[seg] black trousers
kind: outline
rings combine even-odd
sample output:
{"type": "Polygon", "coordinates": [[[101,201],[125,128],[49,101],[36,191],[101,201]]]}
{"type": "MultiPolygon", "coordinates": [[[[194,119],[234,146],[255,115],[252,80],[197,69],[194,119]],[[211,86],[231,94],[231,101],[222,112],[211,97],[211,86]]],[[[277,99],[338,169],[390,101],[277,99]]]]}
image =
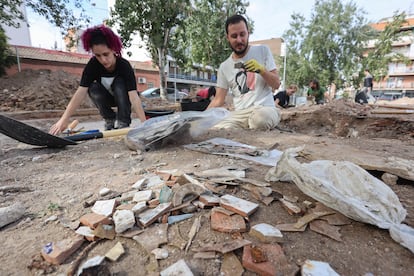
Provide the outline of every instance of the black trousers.
{"type": "Polygon", "coordinates": [[[129,125],[131,122],[131,103],[129,99],[128,92],[126,90],[125,81],[119,77],[115,78],[111,86],[113,93],[113,95],[101,84],[97,82],[92,83],[89,88],[88,91],[89,96],[95,105],[99,110],[101,116],[106,120],[113,120],[117,119],[118,121],[129,125]],[[117,113],[111,108],[113,107],[117,107],[117,113]]]}

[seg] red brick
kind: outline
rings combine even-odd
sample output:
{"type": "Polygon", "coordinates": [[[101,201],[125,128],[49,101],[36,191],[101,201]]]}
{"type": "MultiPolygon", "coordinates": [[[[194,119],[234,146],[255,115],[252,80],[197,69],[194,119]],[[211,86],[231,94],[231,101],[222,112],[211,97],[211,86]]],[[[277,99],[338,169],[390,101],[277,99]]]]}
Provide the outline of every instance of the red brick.
{"type": "Polygon", "coordinates": [[[164,181],[167,181],[171,180],[171,175],[172,177],[171,173],[163,172],[161,172],[157,171],[156,174],[161,177],[164,181]]]}
{"type": "Polygon", "coordinates": [[[95,229],[99,224],[111,224],[111,220],[107,217],[106,216],[94,213],[90,213],[83,215],[80,219],[80,223],[83,225],[90,227],[91,229],[95,229]]]}
{"type": "Polygon", "coordinates": [[[235,214],[230,216],[218,211],[214,211],[214,209],[213,209],[210,216],[211,226],[212,229],[221,232],[229,233],[240,232],[246,232],[246,224],[243,217],[237,214],[235,214]]]}
{"type": "Polygon", "coordinates": [[[43,257],[47,262],[58,265],[62,263],[80,247],[85,240],[84,237],[80,235],[72,239],[67,239],[54,243],[53,242],[51,246],[51,250],[48,254],[44,247],[41,252],[41,253],[43,257]]]}
{"type": "Polygon", "coordinates": [[[286,257],[283,252],[281,246],[277,244],[261,244],[258,245],[265,254],[268,261],[257,263],[254,262],[252,257],[251,250],[252,245],[248,245],[244,246],[243,253],[242,261],[243,267],[250,271],[254,272],[262,276],[287,275],[294,275],[298,270],[298,266],[289,264],[286,257]]]}

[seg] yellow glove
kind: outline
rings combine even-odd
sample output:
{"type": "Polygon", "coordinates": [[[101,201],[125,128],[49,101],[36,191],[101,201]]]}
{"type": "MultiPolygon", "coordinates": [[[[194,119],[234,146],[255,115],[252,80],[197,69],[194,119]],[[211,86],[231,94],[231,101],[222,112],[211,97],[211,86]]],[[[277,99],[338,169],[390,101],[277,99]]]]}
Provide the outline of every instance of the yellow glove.
{"type": "Polygon", "coordinates": [[[244,63],[245,67],[245,69],[250,72],[255,72],[261,74],[265,71],[265,70],[264,66],[259,63],[254,59],[251,59],[244,63]]]}

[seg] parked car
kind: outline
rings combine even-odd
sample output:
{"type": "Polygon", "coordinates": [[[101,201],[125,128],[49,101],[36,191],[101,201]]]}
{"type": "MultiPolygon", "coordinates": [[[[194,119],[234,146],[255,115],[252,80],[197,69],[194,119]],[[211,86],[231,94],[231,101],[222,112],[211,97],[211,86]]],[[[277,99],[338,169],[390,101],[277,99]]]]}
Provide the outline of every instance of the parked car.
{"type": "MultiPolygon", "coordinates": [[[[188,96],[188,94],[177,89],[171,88],[167,88],[167,100],[172,101],[180,101],[184,98],[188,96]]],[[[152,88],[150,88],[141,92],[140,95],[146,98],[160,98],[160,88],[156,87],[152,88]]]]}
{"type": "Polygon", "coordinates": [[[370,93],[375,97],[376,100],[383,100],[390,101],[398,99],[404,96],[402,92],[395,92],[383,90],[384,91],[379,90],[375,90],[370,93]]]}

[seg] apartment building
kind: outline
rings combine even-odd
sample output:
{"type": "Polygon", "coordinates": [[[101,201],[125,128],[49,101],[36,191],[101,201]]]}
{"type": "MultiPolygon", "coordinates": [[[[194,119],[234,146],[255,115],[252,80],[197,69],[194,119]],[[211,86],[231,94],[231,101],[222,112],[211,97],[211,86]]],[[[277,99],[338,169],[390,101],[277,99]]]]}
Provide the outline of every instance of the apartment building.
{"type": "MultiPolygon", "coordinates": [[[[400,62],[393,62],[389,63],[387,76],[381,82],[374,82],[374,90],[380,91],[384,93],[393,93],[402,96],[414,97],[414,15],[412,15],[407,17],[407,23],[401,27],[401,31],[408,31],[408,35],[401,38],[398,42],[394,42],[392,46],[394,51],[400,53],[409,58],[412,62],[408,65],[400,62]]],[[[370,25],[375,29],[381,31],[385,29],[385,28],[392,18],[388,18],[370,25]]],[[[374,47],[374,42],[372,42],[368,45],[368,49],[374,47]]]]}

